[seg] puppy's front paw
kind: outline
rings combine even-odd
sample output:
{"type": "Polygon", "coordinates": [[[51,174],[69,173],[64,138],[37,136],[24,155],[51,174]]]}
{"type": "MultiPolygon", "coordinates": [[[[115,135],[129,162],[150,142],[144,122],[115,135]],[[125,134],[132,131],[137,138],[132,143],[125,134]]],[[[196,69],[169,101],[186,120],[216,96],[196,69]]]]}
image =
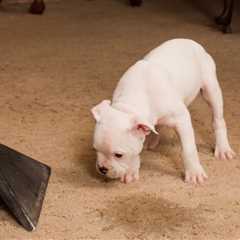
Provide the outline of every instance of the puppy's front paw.
{"type": "Polygon", "coordinates": [[[123,175],[120,179],[121,182],[126,184],[129,183],[136,181],[139,179],[139,174],[138,172],[136,173],[128,173],[123,175]]]}
{"type": "Polygon", "coordinates": [[[185,174],[185,182],[190,183],[196,184],[199,183],[201,184],[202,183],[207,179],[207,175],[201,165],[197,165],[199,166],[194,166],[190,168],[186,169],[185,174]]]}
{"type": "Polygon", "coordinates": [[[220,147],[216,146],[214,155],[217,159],[224,160],[229,159],[229,160],[234,158],[236,155],[234,151],[232,150],[230,146],[222,146],[220,147]]]}

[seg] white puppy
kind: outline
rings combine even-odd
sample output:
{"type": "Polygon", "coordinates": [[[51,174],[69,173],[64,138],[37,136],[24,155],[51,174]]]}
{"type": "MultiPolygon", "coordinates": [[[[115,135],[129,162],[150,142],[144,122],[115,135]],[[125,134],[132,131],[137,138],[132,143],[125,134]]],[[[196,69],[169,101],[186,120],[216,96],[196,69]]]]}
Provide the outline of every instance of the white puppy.
{"type": "Polygon", "coordinates": [[[185,181],[195,183],[201,183],[208,177],[200,163],[197,150],[190,116],[187,106],[191,103],[201,90],[202,95],[212,108],[213,114],[213,126],[216,138],[215,157],[222,159],[229,159],[233,158],[235,154],[230,147],[228,140],[226,127],[223,115],[223,105],[222,94],[217,80],[215,64],[211,56],[204,50],[202,46],[192,40],[182,39],[174,39],[164,43],[152,51],[132,66],[127,71],[120,80],[114,93],[112,103],[108,100],[103,101],[91,110],[96,120],[96,124],[94,136],[94,147],[97,152],[97,170],[102,174],[110,178],[119,178],[126,183],[138,179],[139,175],[140,159],[139,155],[143,148],[143,144],[147,135],[151,132],[156,134],[155,146],[158,141],[158,133],[154,127],[164,125],[175,128],[181,140],[183,152],[183,158],[185,170],[185,181]]]}

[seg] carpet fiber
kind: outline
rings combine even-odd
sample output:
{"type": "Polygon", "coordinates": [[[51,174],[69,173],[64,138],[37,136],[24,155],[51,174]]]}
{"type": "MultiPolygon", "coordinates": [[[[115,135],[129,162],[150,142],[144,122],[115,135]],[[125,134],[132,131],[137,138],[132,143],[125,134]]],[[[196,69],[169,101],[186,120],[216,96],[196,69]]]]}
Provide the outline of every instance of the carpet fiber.
{"type": "Polygon", "coordinates": [[[180,239],[191,240],[236,240],[240,238],[240,165],[239,161],[240,137],[239,125],[240,121],[240,39],[238,23],[238,15],[234,17],[233,34],[224,35],[214,26],[212,18],[221,10],[220,1],[206,1],[174,0],[170,1],[146,0],[141,8],[130,8],[125,0],[82,0],[54,1],[48,0],[46,12],[41,16],[34,16],[27,13],[28,3],[16,4],[3,2],[0,10],[0,142],[9,146],[51,166],[53,170],[38,227],[35,232],[29,233],[22,229],[5,210],[0,209],[0,240],[123,240],[127,239],[152,240],[180,239]],[[238,155],[233,161],[217,161],[213,156],[214,139],[211,124],[211,110],[199,96],[190,108],[200,157],[209,177],[208,181],[202,186],[193,186],[183,183],[182,176],[181,146],[173,130],[164,129],[160,146],[155,152],[145,151],[142,155],[143,161],[138,182],[126,185],[116,181],[105,181],[95,173],[95,153],[92,148],[92,137],[94,122],[89,110],[101,100],[110,98],[117,81],[128,67],[150,50],[166,40],[177,37],[190,38],[199,42],[210,52],[216,61],[219,80],[223,91],[225,103],[225,113],[231,144],[238,155]]]}

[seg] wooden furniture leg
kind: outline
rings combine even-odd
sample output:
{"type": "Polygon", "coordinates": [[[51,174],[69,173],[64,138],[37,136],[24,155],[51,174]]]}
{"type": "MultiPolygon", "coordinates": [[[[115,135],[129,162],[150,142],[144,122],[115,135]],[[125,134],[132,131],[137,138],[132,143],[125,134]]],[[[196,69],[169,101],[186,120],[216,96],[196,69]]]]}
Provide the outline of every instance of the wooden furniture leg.
{"type": "Polygon", "coordinates": [[[129,0],[130,5],[134,7],[137,6],[141,6],[143,1],[144,0],[129,0]]]}
{"type": "Polygon", "coordinates": [[[45,9],[45,5],[44,0],[34,0],[29,9],[29,12],[33,14],[41,14],[43,13],[45,9]]]}
{"type": "Polygon", "coordinates": [[[224,7],[222,12],[219,16],[215,18],[215,22],[219,25],[222,26],[222,31],[225,33],[230,33],[232,32],[231,25],[233,13],[234,7],[234,0],[224,0],[224,7]]]}

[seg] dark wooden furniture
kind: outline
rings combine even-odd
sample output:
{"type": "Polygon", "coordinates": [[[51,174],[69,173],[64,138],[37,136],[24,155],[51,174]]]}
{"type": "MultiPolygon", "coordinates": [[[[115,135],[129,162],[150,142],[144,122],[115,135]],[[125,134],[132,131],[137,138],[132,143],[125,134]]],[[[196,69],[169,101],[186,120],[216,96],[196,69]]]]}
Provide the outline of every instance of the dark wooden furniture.
{"type": "MultiPolygon", "coordinates": [[[[231,27],[232,19],[234,8],[234,0],[223,0],[223,9],[221,13],[218,17],[215,18],[215,22],[220,26],[222,27],[222,31],[225,33],[231,33],[232,31],[231,27]]],[[[143,0],[129,0],[130,5],[134,7],[137,6],[141,6],[143,2],[143,0]]]]}
{"type": "Polygon", "coordinates": [[[230,33],[232,32],[231,25],[232,19],[234,8],[234,0],[224,0],[224,6],[222,12],[219,16],[215,18],[215,22],[219,25],[222,26],[222,31],[225,33],[230,33]]]}
{"type": "Polygon", "coordinates": [[[45,9],[45,5],[44,0],[34,0],[29,9],[29,12],[33,14],[41,14],[43,13],[45,9]]]}
{"type": "MultiPolygon", "coordinates": [[[[33,0],[33,1],[29,9],[29,12],[33,14],[42,14],[44,11],[46,7],[45,6],[44,0],[33,0]]],[[[2,1],[3,0],[0,0],[0,4],[2,1]]]]}
{"type": "Polygon", "coordinates": [[[144,0],[129,0],[130,5],[134,7],[137,6],[141,6],[143,1],[144,0]]]}

